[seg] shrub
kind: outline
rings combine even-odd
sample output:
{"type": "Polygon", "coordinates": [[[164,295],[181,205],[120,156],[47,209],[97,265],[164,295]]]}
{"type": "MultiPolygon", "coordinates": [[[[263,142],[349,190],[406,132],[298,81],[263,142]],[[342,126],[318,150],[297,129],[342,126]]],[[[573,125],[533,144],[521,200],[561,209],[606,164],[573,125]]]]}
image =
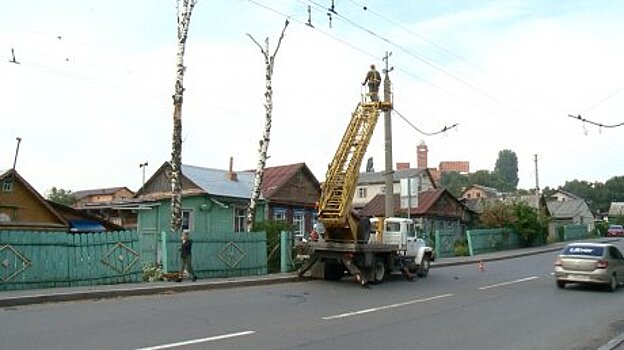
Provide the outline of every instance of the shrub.
{"type": "Polygon", "coordinates": [[[280,272],[280,235],[282,231],[292,231],[292,225],[280,220],[268,220],[266,221],[259,222],[254,225],[254,231],[258,232],[265,231],[267,239],[267,269],[269,273],[280,272]]]}
{"type": "Polygon", "coordinates": [[[454,243],[453,247],[455,256],[469,256],[469,250],[468,243],[466,239],[460,238],[462,239],[457,239],[454,243]]]}
{"type": "Polygon", "coordinates": [[[162,268],[158,265],[154,263],[151,263],[143,265],[142,269],[143,275],[143,281],[148,282],[162,281],[163,279],[163,273],[162,268]]]}

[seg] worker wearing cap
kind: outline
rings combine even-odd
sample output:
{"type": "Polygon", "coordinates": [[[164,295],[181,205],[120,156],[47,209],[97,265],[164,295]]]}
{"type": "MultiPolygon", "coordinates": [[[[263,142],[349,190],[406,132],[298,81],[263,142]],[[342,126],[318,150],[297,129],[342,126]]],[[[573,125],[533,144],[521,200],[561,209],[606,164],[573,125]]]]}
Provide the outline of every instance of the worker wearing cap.
{"type": "Polygon", "coordinates": [[[371,100],[375,102],[378,101],[378,94],[379,88],[381,81],[381,77],[379,72],[375,69],[375,65],[371,63],[370,68],[362,85],[368,84],[369,93],[371,100]]]}

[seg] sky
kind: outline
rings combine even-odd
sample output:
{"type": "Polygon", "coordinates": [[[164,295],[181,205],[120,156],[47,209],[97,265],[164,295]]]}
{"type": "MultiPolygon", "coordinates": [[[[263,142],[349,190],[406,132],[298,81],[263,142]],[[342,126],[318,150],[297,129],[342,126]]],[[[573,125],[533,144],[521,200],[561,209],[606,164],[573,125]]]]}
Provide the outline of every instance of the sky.
{"type": "MultiPolygon", "coordinates": [[[[615,176],[624,176],[624,127],[599,127],[569,117],[569,113],[606,126],[624,123],[624,1],[592,1],[520,0],[516,1],[334,0],[334,13],[328,12],[332,0],[198,0],[193,12],[185,56],[182,163],[226,170],[231,156],[235,170],[256,169],[259,144],[264,128],[265,59],[250,36],[263,45],[266,37],[273,54],[287,17],[290,22],[275,58],[273,81],[273,116],[268,167],[304,162],[322,182],[349,120],[363,94],[361,83],[371,63],[384,68],[383,57],[388,53],[393,96],[392,131],[393,163],[408,162],[416,168],[416,146],[423,141],[428,147],[428,166],[435,168],[442,161],[469,161],[470,171],[493,170],[500,150],[512,150],[518,157],[520,188],[528,189],[536,187],[536,154],[539,186],[555,188],[575,179],[604,182],[615,176]],[[430,135],[454,124],[458,125],[444,133],[430,135]]],[[[148,179],[171,155],[176,47],[176,1],[21,0],[0,2],[0,170],[13,167],[18,136],[21,140],[15,169],[43,196],[53,187],[74,191],[121,186],[137,191],[142,184],[142,170],[148,179]]],[[[380,118],[364,159],[373,157],[375,171],[385,170],[383,118],[380,118]]]]}

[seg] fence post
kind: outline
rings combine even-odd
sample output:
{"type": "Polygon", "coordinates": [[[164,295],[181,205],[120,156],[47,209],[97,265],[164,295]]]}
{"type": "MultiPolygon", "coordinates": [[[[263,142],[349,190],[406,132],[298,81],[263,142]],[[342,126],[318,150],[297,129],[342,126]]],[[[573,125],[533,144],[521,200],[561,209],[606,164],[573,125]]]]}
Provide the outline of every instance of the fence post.
{"type": "Polygon", "coordinates": [[[280,270],[282,273],[289,272],[291,268],[292,264],[291,258],[289,250],[291,246],[290,241],[290,232],[286,231],[281,231],[280,240],[280,270]]]}
{"type": "Polygon", "coordinates": [[[161,250],[162,268],[163,272],[167,273],[169,272],[168,265],[168,257],[167,250],[168,252],[167,245],[167,232],[163,230],[162,232],[161,230],[161,250]]]}
{"type": "Polygon", "coordinates": [[[466,234],[468,243],[469,253],[470,256],[474,256],[472,241],[471,232],[470,230],[467,230],[466,234]]]}

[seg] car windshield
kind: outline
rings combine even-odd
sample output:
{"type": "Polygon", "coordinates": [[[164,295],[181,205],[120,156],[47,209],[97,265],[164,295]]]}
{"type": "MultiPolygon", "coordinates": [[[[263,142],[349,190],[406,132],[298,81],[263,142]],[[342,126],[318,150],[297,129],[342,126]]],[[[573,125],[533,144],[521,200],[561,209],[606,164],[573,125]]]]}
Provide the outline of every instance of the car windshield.
{"type": "Polygon", "coordinates": [[[575,245],[577,246],[570,246],[566,247],[563,254],[566,255],[572,255],[591,256],[598,257],[603,256],[604,252],[604,247],[594,246],[581,246],[575,245]]]}
{"type": "Polygon", "coordinates": [[[614,229],[619,230],[623,229],[623,226],[621,225],[612,225],[608,228],[610,229],[614,229]]]}

